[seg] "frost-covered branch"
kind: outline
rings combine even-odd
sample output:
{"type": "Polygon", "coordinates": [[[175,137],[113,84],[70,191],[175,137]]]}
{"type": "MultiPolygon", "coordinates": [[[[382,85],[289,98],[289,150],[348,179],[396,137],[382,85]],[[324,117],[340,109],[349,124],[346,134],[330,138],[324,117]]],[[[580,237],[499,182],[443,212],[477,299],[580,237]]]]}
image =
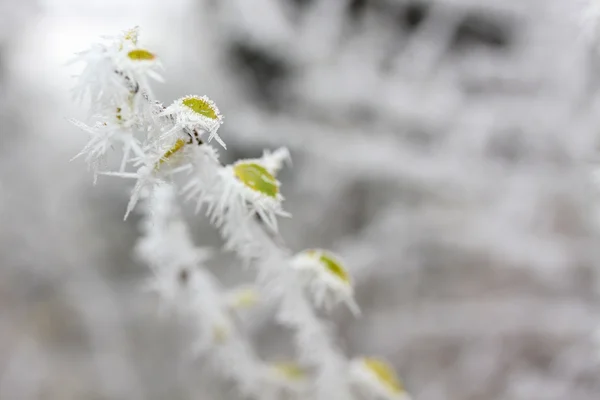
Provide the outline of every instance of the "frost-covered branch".
{"type": "Polygon", "coordinates": [[[282,208],[283,198],[276,175],[290,155],[285,149],[264,153],[261,158],[240,160],[230,165],[221,165],[213,140],[226,149],[225,143],[217,133],[224,119],[215,104],[205,96],[186,95],[166,107],[154,100],[149,84],[150,79],[161,79],[156,72],[161,66],[156,54],[138,46],[138,29],[133,29],[79,54],[79,61],[86,63],[75,92],[79,98],[90,97],[93,106],[92,111],[99,116],[92,127],[76,120],[72,122],[92,136],[79,156],[84,157],[95,175],[109,175],[136,180],[124,218],[135,209],[141,199],[148,199],[143,227],[144,235],[137,248],[139,257],[152,268],[153,276],[148,287],[160,295],[164,305],[189,319],[197,329],[197,347],[214,368],[237,383],[241,393],[249,397],[278,398],[283,391],[320,400],[366,398],[404,399],[408,396],[390,367],[382,360],[371,358],[348,360],[334,343],[333,336],[324,321],[317,317],[316,309],[328,311],[343,302],[356,316],[360,312],[354,300],[352,280],[339,257],[323,249],[310,249],[294,254],[283,244],[278,232],[278,218],[291,216],[282,208]],[[187,200],[195,202],[197,212],[203,209],[225,240],[225,248],[236,253],[245,265],[256,270],[261,297],[278,304],[277,321],[294,330],[299,364],[315,371],[310,385],[299,378],[298,369],[265,364],[257,357],[240,331],[232,305],[249,293],[227,294],[202,266],[208,255],[207,250],[195,247],[184,222],[176,208],[176,192],[182,192],[187,200]],[[118,171],[106,171],[106,155],[114,148],[122,149],[123,154],[118,171]],[[133,166],[136,171],[128,172],[128,166],[133,166]]]}
{"type": "Polygon", "coordinates": [[[197,341],[195,349],[200,357],[215,370],[236,383],[240,393],[250,398],[276,398],[281,392],[299,396],[306,395],[307,388],[304,372],[297,366],[298,373],[294,375],[284,373],[294,364],[266,363],[259,359],[240,328],[237,315],[242,309],[255,305],[259,295],[253,287],[244,286],[228,291],[224,290],[213,276],[204,267],[204,262],[210,257],[211,251],[195,246],[176,204],[176,193],[172,185],[163,184],[156,187],[144,207],[145,217],[142,223],[143,234],[136,248],[136,255],[151,268],[152,274],[146,288],[158,294],[164,308],[192,324],[197,341]]]}

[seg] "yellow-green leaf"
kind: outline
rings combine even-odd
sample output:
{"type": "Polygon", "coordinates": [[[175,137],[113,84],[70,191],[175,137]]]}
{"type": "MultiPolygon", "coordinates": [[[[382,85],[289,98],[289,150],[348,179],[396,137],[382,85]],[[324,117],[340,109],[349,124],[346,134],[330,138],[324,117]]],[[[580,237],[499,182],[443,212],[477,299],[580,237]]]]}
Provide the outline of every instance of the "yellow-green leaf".
{"type": "Polygon", "coordinates": [[[363,358],[363,362],[368,369],[373,373],[384,386],[392,392],[398,394],[404,392],[405,390],[402,384],[396,375],[392,367],[386,362],[380,359],[372,357],[363,358]]]}
{"type": "Polygon", "coordinates": [[[305,251],[305,254],[315,259],[321,263],[321,265],[338,278],[345,283],[350,284],[350,277],[348,273],[336,256],[328,251],[322,250],[313,249],[305,251]]]}
{"type": "Polygon", "coordinates": [[[206,117],[214,120],[218,119],[218,115],[217,111],[212,103],[207,99],[202,98],[198,97],[190,97],[183,99],[182,103],[196,113],[197,113],[206,117]]]}
{"type": "Polygon", "coordinates": [[[172,147],[164,153],[160,159],[155,165],[155,170],[158,170],[160,166],[175,154],[181,150],[185,146],[186,142],[182,139],[178,139],[172,147]]]}
{"type": "Polygon", "coordinates": [[[234,166],[233,169],[235,176],[245,185],[251,189],[267,196],[275,198],[279,192],[279,186],[277,180],[263,167],[258,164],[250,162],[242,162],[234,166]]]}
{"type": "Polygon", "coordinates": [[[154,54],[149,52],[149,51],[141,49],[135,49],[137,50],[133,50],[128,53],[128,57],[132,60],[137,61],[144,61],[153,60],[157,57],[154,54]]]}

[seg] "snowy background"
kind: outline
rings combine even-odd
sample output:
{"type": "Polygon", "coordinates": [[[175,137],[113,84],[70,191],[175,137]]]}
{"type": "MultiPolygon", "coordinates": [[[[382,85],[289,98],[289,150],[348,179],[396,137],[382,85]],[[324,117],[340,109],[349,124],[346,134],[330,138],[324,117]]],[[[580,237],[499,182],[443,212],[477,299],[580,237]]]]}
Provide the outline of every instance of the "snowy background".
{"type": "MultiPolygon", "coordinates": [[[[357,299],[364,313],[359,320],[343,309],[332,317],[342,350],[349,356],[376,354],[390,359],[416,400],[597,400],[600,396],[600,352],[593,335],[600,322],[600,275],[595,203],[598,193],[589,180],[600,117],[596,88],[600,85],[600,62],[590,56],[580,35],[580,0],[94,0],[0,0],[0,400],[238,399],[227,384],[214,382],[214,373],[189,357],[191,340],[184,325],[158,317],[155,299],[140,291],[148,270],[133,259],[131,251],[137,237],[137,218],[122,222],[130,182],[104,178],[95,187],[82,161],[69,162],[87,139],[65,119],[85,116],[86,110],[70,100],[73,69],[64,65],[72,55],[104,35],[141,25],[143,42],[162,57],[167,84],[156,86],[156,93],[166,104],[185,94],[205,94],[214,99],[226,118],[220,134],[229,146],[224,161],[261,155],[262,149],[289,146],[295,164],[281,175],[287,208],[295,217],[282,223],[283,235],[294,250],[317,246],[335,250],[346,259],[357,284],[357,299]]],[[[274,359],[293,356],[287,333],[270,323],[268,310],[257,309],[248,316],[248,328],[262,357],[274,359]]],[[[228,285],[252,280],[227,253],[212,261],[212,270],[228,285]]],[[[202,217],[190,214],[188,218],[199,244],[219,247],[218,235],[202,217]]]]}

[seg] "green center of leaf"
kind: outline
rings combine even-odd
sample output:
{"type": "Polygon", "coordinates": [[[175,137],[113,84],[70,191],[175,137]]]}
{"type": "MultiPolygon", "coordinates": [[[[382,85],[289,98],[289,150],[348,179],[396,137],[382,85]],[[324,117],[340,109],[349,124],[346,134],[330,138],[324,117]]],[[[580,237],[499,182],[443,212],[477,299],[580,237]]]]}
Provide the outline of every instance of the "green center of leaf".
{"type": "Polygon", "coordinates": [[[275,198],[279,192],[279,188],[277,180],[263,167],[255,163],[239,163],[233,167],[234,175],[243,183],[252,190],[259,192],[264,195],[275,198]]]}
{"type": "Polygon", "coordinates": [[[336,257],[332,254],[323,250],[309,250],[305,253],[314,258],[317,258],[320,263],[331,273],[337,277],[343,282],[348,284],[350,283],[350,279],[349,275],[345,269],[337,259],[336,261],[336,257]]]}
{"type": "Polygon", "coordinates": [[[146,61],[153,60],[157,57],[152,53],[146,50],[138,49],[137,50],[133,50],[128,53],[128,57],[132,60],[137,61],[146,61]]]}
{"type": "Polygon", "coordinates": [[[217,113],[214,107],[207,100],[200,98],[194,97],[185,98],[182,102],[183,104],[195,112],[206,117],[214,120],[218,119],[217,113]]]}
{"type": "Polygon", "coordinates": [[[162,164],[166,162],[171,158],[178,152],[186,145],[185,141],[181,139],[178,139],[175,143],[170,149],[166,151],[155,165],[154,167],[156,171],[162,166],[162,164]]]}
{"type": "Polygon", "coordinates": [[[405,391],[403,385],[397,377],[394,371],[389,364],[379,359],[375,358],[364,358],[363,361],[366,366],[369,370],[375,374],[379,381],[391,391],[397,394],[401,393],[405,391]]]}

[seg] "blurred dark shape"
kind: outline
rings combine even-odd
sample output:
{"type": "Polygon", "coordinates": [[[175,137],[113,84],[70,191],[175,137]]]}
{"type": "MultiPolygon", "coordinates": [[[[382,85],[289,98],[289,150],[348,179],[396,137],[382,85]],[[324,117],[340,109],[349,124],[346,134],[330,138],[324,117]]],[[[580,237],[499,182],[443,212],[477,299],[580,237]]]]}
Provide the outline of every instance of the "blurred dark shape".
{"type": "Polygon", "coordinates": [[[294,4],[296,7],[300,8],[304,8],[310,5],[315,1],[313,0],[290,0],[290,2],[294,4]]]}
{"type": "Polygon", "coordinates": [[[470,48],[474,46],[481,45],[491,48],[499,49],[507,49],[513,41],[512,38],[514,27],[510,21],[499,16],[494,16],[481,13],[469,12],[458,25],[453,37],[451,47],[455,50],[461,50],[470,48]]]}
{"type": "Polygon", "coordinates": [[[351,0],[348,4],[348,12],[350,16],[350,17],[355,19],[359,17],[359,16],[363,14],[369,2],[369,0],[351,0]]]}
{"type": "Polygon", "coordinates": [[[291,66],[284,59],[279,57],[275,54],[250,43],[237,41],[232,43],[231,48],[231,57],[233,66],[241,75],[245,81],[247,88],[249,88],[256,99],[268,108],[275,110],[280,108],[282,97],[280,88],[289,76],[291,72],[291,66]]]}
{"type": "Polygon", "coordinates": [[[430,4],[423,2],[418,2],[414,1],[408,3],[401,13],[399,17],[399,22],[401,26],[405,31],[410,32],[416,30],[427,17],[430,10],[430,4]]]}

